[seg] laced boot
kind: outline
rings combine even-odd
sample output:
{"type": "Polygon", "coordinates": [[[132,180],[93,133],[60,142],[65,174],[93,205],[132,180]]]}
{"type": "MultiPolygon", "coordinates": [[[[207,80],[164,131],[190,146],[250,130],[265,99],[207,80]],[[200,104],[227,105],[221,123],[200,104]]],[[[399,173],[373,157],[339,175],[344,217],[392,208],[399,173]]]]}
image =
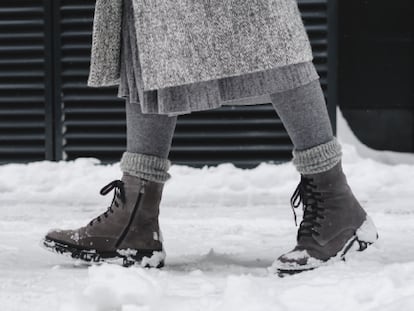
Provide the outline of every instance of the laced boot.
{"type": "Polygon", "coordinates": [[[53,230],[47,233],[42,244],[48,249],[61,254],[66,254],[74,258],[90,262],[113,261],[120,261],[125,267],[137,263],[145,267],[160,267],[164,266],[165,254],[163,247],[161,234],[158,221],[160,201],[164,184],[146,180],[124,173],[122,179],[113,181],[101,189],[100,194],[105,195],[114,189],[114,196],[111,204],[106,211],[81,228],[73,230],[53,230]]]}
{"type": "Polygon", "coordinates": [[[313,269],[329,263],[334,260],[344,260],[346,255],[354,251],[362,251],[377,240],[378,236],[375,226],[370,218],[362,208],[349,187],[340,162],[327,172],[309,175],[301,175],[301,180],[291,199],[291,206],[296,220],[296,214],[295,209],[303,204],[303,218],[297,234],[297,245],[293,250],[281,256],[274,262],[273,267],[282,276],[313,269]]]}

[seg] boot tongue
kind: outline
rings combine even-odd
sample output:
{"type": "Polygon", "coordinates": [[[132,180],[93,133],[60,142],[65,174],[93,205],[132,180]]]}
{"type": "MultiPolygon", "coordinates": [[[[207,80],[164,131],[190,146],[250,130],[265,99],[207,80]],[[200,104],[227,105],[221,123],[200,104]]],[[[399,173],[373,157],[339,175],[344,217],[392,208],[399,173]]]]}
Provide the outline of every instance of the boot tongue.
{"type": "Polygon", "coordinates": [[[140,185],[142,179],[138,177],[125,172],[124,171],[121,179],[124,183],[125,186],[131,185],[135,186],[136,185],[140,185]]]}

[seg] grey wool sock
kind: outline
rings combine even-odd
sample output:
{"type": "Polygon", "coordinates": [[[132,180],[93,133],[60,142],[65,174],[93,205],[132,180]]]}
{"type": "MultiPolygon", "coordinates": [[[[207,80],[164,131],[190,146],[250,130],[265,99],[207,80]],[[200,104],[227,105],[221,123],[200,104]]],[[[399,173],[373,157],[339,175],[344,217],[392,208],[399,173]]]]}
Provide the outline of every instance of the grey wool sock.
{"type": "Polygon", "coordinates": [[[167,181],[171,177],[168,171],[171,164],[168,159],[162,158],[156,156],[143,154],[139,153],[132,153],[127,151],[123,153],[120,163],[121,171],[137,177],[149,180],[154,182],[163,183],[167,181]]]}
{"type": "Polygon", "coordinates": [[[305,175],[315,174],[320,173],[327,171],[335,166],[341,159],[342,155],[341,146],[335,137],[331,141],[308,149],[302,150],[293,150],[293,163],[296,167],[300,174],[305,175]]]}

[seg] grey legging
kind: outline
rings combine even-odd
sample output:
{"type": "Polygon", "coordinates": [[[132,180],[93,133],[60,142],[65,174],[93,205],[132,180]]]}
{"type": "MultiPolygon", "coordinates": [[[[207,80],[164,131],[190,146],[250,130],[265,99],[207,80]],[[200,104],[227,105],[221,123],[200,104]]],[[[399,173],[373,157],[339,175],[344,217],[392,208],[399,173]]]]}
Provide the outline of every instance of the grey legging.
{"type": "MultiPolygon", "coordinates": [[[[304,150],[333,140],[333,133],[322,90],[318,79],[306,85],[292,90],[270,95],[272,104],[282,121],[293,143],[296,150],[304,150]]],[[[177,117],[164,115],[152,114],[145,114],[141,113],[140,104],[132,104],[127,101],[126,105],[127,123],[127,151],[133,153],[138,153],[157,156],[163,158],[167,158],[169,153],[174,132],[176,125],[177,117]]]]}

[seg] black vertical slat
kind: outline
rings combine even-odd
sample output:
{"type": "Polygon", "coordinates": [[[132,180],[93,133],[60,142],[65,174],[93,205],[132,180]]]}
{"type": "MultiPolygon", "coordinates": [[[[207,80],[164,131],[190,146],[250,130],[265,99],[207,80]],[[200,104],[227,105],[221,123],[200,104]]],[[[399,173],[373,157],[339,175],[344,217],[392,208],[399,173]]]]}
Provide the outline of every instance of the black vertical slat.
{"type": "Polygon", "coordinates": [[[337,117],[336,109],[338,105],[338,73],[339,69],[338,62],[338,22],[339,18],[338,11],[338,0],[328,0],[328,30],[329,28],[328,37],[328,80],[329,88],[327,92],[329,100],[328,105],[328,110],[332,125],[334,133],[338,132],[337,131],[336,117],[337,117]]]}
{"type": "Polygon", "coordinates": [[[54,139],[54,159],[58,161],[63,159],[63,136],[64,130],[63,123],[63,112],[62,114],[63,106],[62,86],[61,75],[61,46],[62,42],[61,29],[61,17],[62,19],[60,8],[61,4],[61,0],[52,0],[51,2],[53,21],[52,20],[53,32],[53,44],[51,47],[53,50],[52,57],[53,65],[53,79],[54,83],[53,90],[53,105],[54,113],[53,117],[54,139]]]}
{"type": "Polygon", "coordinates": [[[43,0],[43,4],[45,9],[45,49],[45,143],[46,151],[45,160],[55,160],[55,153],[54,149],[55,141],[54,133],[55,133],[54,123],[55,125],[54,115],[55,111],[54,106],[55,101],[54,96],[55,92],[54,73],[54,57],[53,59],[54,51],[53,45],[54,39],[54,27],[53,23],[54,19],[53,10],[53,5],[54,1],[47,0],[43,0]]]}
{"type": "Polygon", "coordinates": [[[50,145],[45,142],[51,138],[50,126],[45,123],[50,120],[50,111],[46,106],[49,96],[47,90],[50,86],[47,73],[48,68],[47,57],[47,34],[48,29],[47,22],[49,18],[45,1],[39,0],[1,0],[0,5],[0,163],[40,160],[52,157],[50,145]]]}

